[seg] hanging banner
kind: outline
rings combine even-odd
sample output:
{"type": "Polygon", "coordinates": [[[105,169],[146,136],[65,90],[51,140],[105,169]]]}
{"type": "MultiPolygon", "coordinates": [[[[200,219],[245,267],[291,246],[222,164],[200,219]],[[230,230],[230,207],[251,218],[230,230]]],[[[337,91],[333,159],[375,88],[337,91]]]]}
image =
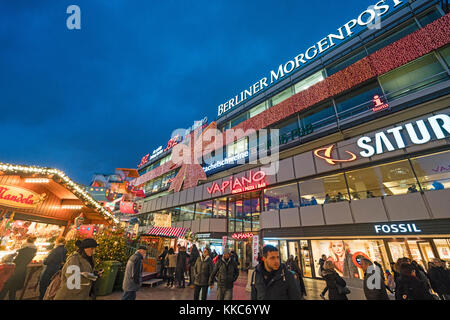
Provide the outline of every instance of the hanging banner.
{"type": "Polygon", "coordinates": [[[258,235],[254,235],[253,238],[252,255],[253,256],[252,263],[253,267],[256,267],[258,264],[258,259],[259,237],[258,235]]]}

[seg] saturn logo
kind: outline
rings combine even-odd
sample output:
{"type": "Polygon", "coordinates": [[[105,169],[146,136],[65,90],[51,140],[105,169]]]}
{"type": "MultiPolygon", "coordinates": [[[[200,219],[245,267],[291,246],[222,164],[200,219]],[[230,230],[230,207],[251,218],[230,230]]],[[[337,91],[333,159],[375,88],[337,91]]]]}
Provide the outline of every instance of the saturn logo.
{"type": "Polygon", "coordinates": [[[338,159],[332,159],[331,156],[332,150],[333,152],[334,144],[330,146],[325,148],[321,148],[314,151],[315,156],[324,160],[329,164],[334,165],[335,165],[340,162],[351,162],[355,160],[357,158],[355,154],[349,151],[344,151],[351,156],[350,157],[349,159],[342,160],[338,159]]]}

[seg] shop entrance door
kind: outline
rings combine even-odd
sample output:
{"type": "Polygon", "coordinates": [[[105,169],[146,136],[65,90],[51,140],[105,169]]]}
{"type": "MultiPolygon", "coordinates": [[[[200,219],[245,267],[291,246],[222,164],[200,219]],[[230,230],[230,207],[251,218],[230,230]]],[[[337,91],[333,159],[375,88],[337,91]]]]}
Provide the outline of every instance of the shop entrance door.
{"type": "Polygon", "coordinates": [[[312,277],[312,267],[310,249],[307,240],[300,240],[300,253],[301,269],[303,273],[303,276],[308,277],[312,277]]]}

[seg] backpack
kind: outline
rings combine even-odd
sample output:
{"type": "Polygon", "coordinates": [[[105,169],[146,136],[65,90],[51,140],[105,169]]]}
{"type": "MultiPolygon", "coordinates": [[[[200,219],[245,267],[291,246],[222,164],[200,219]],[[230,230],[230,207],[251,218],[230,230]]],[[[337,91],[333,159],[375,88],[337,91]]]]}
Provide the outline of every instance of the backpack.
{"type": "Polygon", "coordinates": [[[55,273],[51,279],[50,285],[48,286],[44,295],[43,300],[54,300],[54,296],[55,297],[57,292],[61,286],[62,280],[62,271],[60,270],[55,273]]]}

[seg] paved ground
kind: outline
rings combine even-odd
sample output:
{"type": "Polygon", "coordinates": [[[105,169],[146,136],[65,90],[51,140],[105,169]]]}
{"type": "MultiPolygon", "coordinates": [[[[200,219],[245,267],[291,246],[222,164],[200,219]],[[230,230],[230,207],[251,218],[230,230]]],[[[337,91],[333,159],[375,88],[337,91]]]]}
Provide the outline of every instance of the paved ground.
{"type": "MultiPolygon", "coordinates": [[[[163,284],[156,287],[143,287],[137,294],[137,300],[193,300],[194,293],[194,289],[187,287],[183,289],[175,288],[167,288],[165,284],[163,284]]],[[[250,300],[250,293],[246,291],[247,280],[248,277],[246,272],[241,272],[239,279],[235,283],[233,294],[233,300],[250,300]]],[[[307,300],[321,300],[320,295],[326,283],[322,280],[304,279],[307,290],[307,300]]],[[[351,293],[348,297],[351,300],[365,300],[361,287],[349,285],[351,293]]],[[[99,300],[120,300],[123,292],[114,292],[113,294],[106,296],[96,298],[99,300]]],[[[209,290],[208,296],[207,300],[216,300],[216,287],[209,290]]]]}

